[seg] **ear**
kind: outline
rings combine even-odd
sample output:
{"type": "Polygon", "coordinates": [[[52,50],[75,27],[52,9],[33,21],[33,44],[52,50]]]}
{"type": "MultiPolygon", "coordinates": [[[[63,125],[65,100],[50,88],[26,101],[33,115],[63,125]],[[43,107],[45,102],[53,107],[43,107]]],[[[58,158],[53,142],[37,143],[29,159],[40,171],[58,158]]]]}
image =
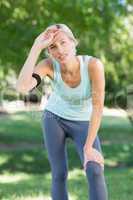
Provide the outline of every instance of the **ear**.
{"type": "Polygon", "coordinates": [[[73,40],[71,40],[71,45],[72,49],[75,49],[76,48],[75,44],[73,40]]]}
{"type": "Polygon", "coordinates": [[[72,43],[72,47],[76,55],[77,48],[76,50],[76,46],[73,40],[72,43]]]}
{"type": "Polygon", "coordinates": [[[47,48],[44,50],[44,52],[47,58],[48,56],[49,58],[49,52],[47,48]]]}

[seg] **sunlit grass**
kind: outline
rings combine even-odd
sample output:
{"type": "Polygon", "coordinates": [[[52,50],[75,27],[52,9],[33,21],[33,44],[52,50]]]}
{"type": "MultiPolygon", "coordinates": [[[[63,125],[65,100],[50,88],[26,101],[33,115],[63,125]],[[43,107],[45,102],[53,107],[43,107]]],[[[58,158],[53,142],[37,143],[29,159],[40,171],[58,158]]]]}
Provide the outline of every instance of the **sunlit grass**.
{"type": "MultiPolygon", "coordinates": [[[[0,200],[51,200],[50,193],[52,180],[50,166],[48,160],[47,153],[43,146],[41,124],[41,113],[35,113],[22,112],[15,114],[1,117],[0,124],[0,200]]],[[[102,144],[102,148],[105,160],[105,169],[104,171],[110,200],[132,200],[133,192],[132,193],[133,169],[133,146],[132,142],[133,136],[132,128],[127,118],[117,117],[103,117],[101,128],[99,134],[102,144]]],[[[68,155],[68,178],[67,182],[69,198],[71,200],[88,200],[88,188],[87,179],[74,145],[69,141],[67,145],[68,155]]]]}
{"type": "MultiPolygon", "coordinates": [[[[0,183],[0,196],[2,200],[7,199],[7,200],[28,199],[50,199],[51,173],[49,172],[48,174],[44,175],[33,175],[18,173],[19,174],[6,175],[0,176],[1,179],[2,177],[2,183],[0,183]],[[7,177],[10,181],[5,181],[7,177]]],[[[112,169],[114,168],[106,170],[105,176],[108,188],[109,195],[111,200],[116,200],[120,199],[122,200],[126,200],[125,196],[126,198],[127,196],[129,200],[132,200],[132,185],[133,169],[112,169]]],[[[81,199],[86,200],[88,196],[88,189],[87,180],[83,170],[79,169],[69,170],[68,180],[67,182],[68,188],[68,192],[70,199],[71,200],[76,200],[81,199]]]]}
{"type": "MultiPolygon", "coordinates": [[[[29,112],[19,112],[1,117],[0,120],[0,134],[1,142],[11,143],[16,143],[17,141],[21,142],[23,141],[41,143],[42,139],[42,133],[41,122],[42,112],[39,112],[31,111],[29,112]]],[[[102,120],[101,127],[99,133],[99,135],[103,141],[110,143],[111,142],[131,142],[133,139],[133,128],[128,119],[125,117],[104,116],[102,120]]]]}
{"type": "Polygon", "coordinates": [[[41,143],[42,139],[41,119],[42,112],[36,112],[32,111],[34,112],[19,112],[14,114],[6,115],[0,118],[0,136],[1,140],[0,142],[5,142],[6,144],[11,143],[16,143],[17,141],[22,142],[24,141],[31,142],[41,143]]]}
{"type": "Polygon", "coordinates": [[[29,175],[25,173],[12,174],[10,173],[5,173],[2,175],[0,175],[0,183],[13,183],[25,180],[29,178],[29,175]]]}

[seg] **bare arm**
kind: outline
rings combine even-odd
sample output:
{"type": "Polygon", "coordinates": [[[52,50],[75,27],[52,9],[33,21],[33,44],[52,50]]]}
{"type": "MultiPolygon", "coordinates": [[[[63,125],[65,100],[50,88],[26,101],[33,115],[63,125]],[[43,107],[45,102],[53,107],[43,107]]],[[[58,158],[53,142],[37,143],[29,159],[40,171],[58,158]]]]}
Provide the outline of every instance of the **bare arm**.
{"type": "Polygon", "coordinates": [[[35,58],[36,56],[37,58],[38,53],[34,52],[34,48],[32,53],[31,51],[23,67],[20,72],[18,80],[16,86],[18,92],[25,94],[35,87],[37,85],[37,81],[33,76],[32,78],[32,73],[35,73],[39,75],[41,79],[47,75],[49,75],[51,70],[51,63],[50,59],[44,59],[40,61],[36,66],[35,63],[35,58]],[[35,56],[33,55],[35,54],[35,56]]]}
{"type": "Polygon", "coordinates": [[[102,116],[104,103],[104,97],[105,91],[104,93],[105,87],[105,82],[104,71],[104,67],[102,63],[99,59],[95,58],[93,58],[90,63],[88,67],[89,67],[89,70],[92,83],[92,97],[93,109],[91,119],[90,121],[89,132],[86,142],[85,146],[89,151],[89,147],[91,150],[94,141],[97,134],[98,129],[99,129],[102,116]]]}
{"type": "Polygon", "coordinates": [[[21,70],[16,84],[16,88],[18,92],[24,93],[28,92],[31,87],[32,84],[34,88],[35,84],[36,86],[36,82],[35,78],[32,77],[32,74],[34,70],[35,65],[37,61],[39,55],[41,51],[36,47],[33,45],[27,58],[21,70]]]}
{"type": "Polygon", "coordinates": [[[35,78],[33,76],[32,78],[32,73],[37,73],[41,78],[49,73],[49,68],[48,61],[47,59],[43,60],[36,65],[37,60],[42,50],[42,49],[47,48],[48,45],[51,44],[52,41],[54,37],[55,31],[51,30],[50,32],[46,31],[42,33],[36,38],[34,43],[24,64],[21,70],[17,81],[16,86],[17,91],[25,94],[26,93],[30,90],[35,86],[36,86],[37,82],[35,78]]]}

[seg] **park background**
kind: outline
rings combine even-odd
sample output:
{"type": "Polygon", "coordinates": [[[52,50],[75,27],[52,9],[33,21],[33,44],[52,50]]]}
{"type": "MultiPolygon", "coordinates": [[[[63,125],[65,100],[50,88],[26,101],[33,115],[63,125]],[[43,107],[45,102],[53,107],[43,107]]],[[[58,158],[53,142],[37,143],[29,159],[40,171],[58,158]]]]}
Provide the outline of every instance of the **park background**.
{"type": "MultiPolygon", "coordinates": [[[[106,86],[105,106],[101,126],[99,131],[105,162],[105,174],[110,200],[132,200],[133,196],[133,143],[133,122],[132,118],[133,100],[133,72],[132,68],[133,60],[133,2],[130,0],[71,0],[55,0],[51,1],[45,0],[0,0],[0,199],[5,200],[35,200],[50,199],[51,172],[47,157],[47,152],[43,145],[43,139],[41,125],[41,115],[48,97],[51,90],[49,79],[46,77],[38,88],[26,95],[19,94],[15,88],[18,75],[27,57],[35,38],[49,25],[56,23],[65,23],[71,28],[75,36],[79,41],[79,45],[77,49],[77,54],[91,55],[100,58],[103,63],[105,68],[106,86]]],[[[68,187],[70,200],[87,200],[87,182],[77,153],[71,141],[68,141],[68,152],[69,164],[68,187]]],[[[43,51],[38,59],[46,57],[43,51]]]]}

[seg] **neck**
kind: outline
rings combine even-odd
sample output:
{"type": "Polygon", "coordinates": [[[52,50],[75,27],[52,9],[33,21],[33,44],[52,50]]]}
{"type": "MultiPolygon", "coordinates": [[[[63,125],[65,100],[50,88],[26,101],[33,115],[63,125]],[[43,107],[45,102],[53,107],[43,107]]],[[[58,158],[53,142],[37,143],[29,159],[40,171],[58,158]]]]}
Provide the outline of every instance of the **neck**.
{"type": "Polygon", "coordinates": [[[65,63],[61,63],[61,65],[62,71],[66,72],[70,72],[71,73],[78,70],[79,68],[79,61],[77,57],[76,56],[72,56],[70,60],[69,61],[65,63]]]}

